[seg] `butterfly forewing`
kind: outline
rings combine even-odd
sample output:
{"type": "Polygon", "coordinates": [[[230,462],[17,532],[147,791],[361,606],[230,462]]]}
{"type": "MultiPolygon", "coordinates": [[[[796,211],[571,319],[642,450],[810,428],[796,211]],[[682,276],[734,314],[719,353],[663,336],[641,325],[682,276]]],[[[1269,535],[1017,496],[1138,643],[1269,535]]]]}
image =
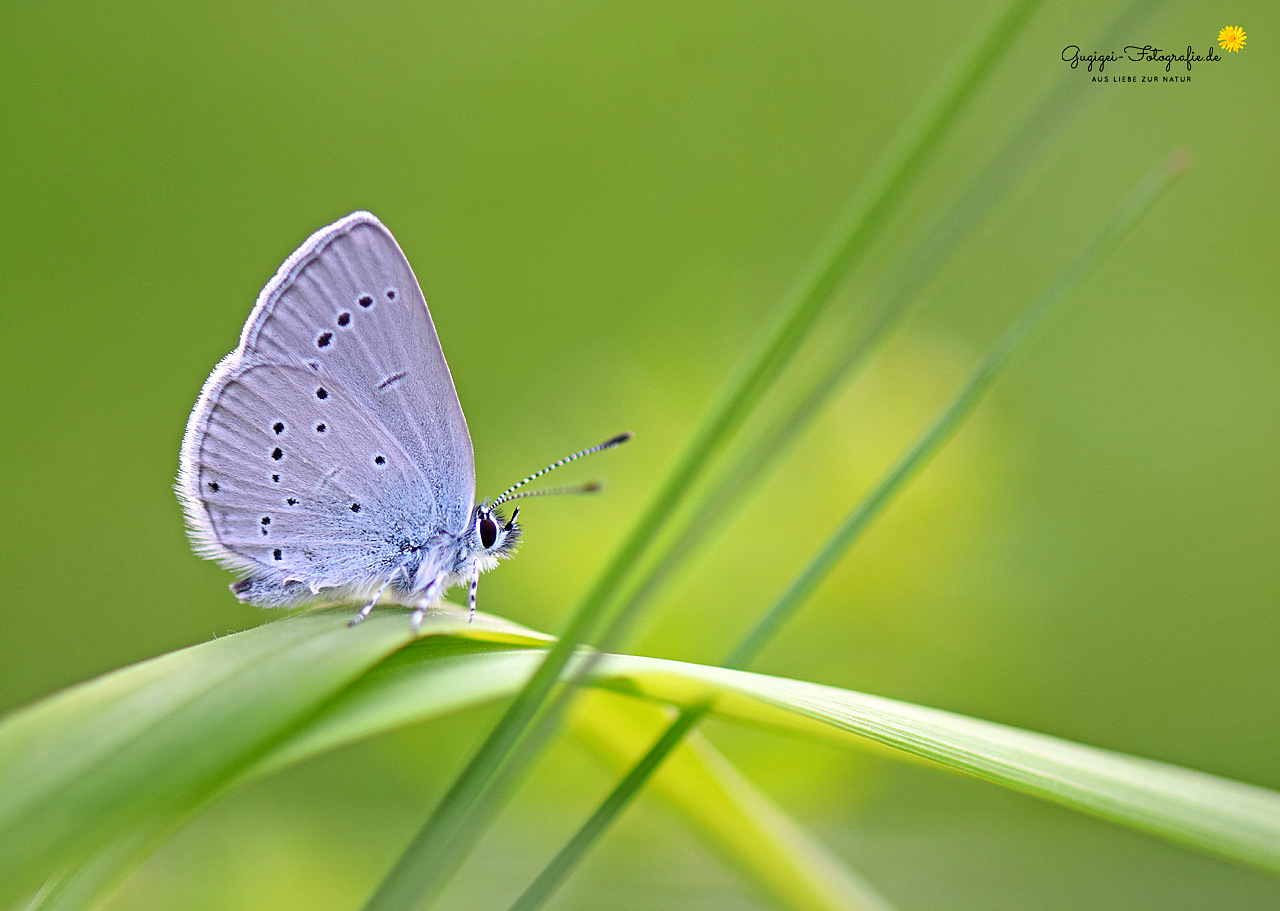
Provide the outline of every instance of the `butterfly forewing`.
{"type": "Polygon", "coordinates": [[[470,437],[427,307],[410,267],[390,234],[370,214],[358,213],[315,234],[286,263],[264,291],[244,331],[240,347],[210,376],[187,430],[179,484],[194,538],[202,551],[255,574],[242,596],[258,603],[289,603],[325,587],[365,588],[392,572],[410,548],[439,530],[459,534],[469,517],[474,497],[474,469],[470,437]]]}
{"type": "Polygon", "coordinates": [[[442,523],[456,533],[469,518],[474,496],[474,466],[472,446],[455,388],[424,298],[412,270],[393,237],[371,214],[357,213],[316,234],[287,262],[246,325],[242,345],[249,360],[305,366],[321,377],[340,377],[350,392],[402,445],[434,492],[442,523]]]}

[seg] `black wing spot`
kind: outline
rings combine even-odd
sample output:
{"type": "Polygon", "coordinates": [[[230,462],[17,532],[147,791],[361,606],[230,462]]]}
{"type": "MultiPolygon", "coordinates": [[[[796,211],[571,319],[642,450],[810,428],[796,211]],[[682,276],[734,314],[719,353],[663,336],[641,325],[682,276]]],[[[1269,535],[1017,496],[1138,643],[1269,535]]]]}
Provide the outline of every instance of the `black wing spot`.
{"type": "Polygon", "coordinates": [[[325,433],[327,429],[326,424],[322,423],[318,423],[315,427],[316,433],[325,433]]]}
{"type": "Polygon", "coordinates": [[[329,392],[323,387],[318,387],[315,394],[318,399],[323,400],[329,396],[329,392]]]}
{"type": "Polygon", "coordinates": [[[367,309],[373,305],[373,298],[367,294],[360,297],[358,302],[360,306],[367,309]]]}
{"type": "MultiPolygon", "coordinates": [[[[374,464],[380,466],[385,465],[386,461],[385,457],[379,454],[374,456],[373,460],[374,464]]],[[[216,490],[216,484],[215,487],[216,490]]]]}
{"type": "Polygon", "coordinates": [[[278,561],[282,560],[282,553],[281,549],[273,549],[273,556],[274,560],[278,561]]]}
{"type": "Polygon", "coordinates": [[[390,300],[394,300],[396,296],[396,289],[393,288],[386,291],[386,297],[390,300]]]}
{"type": "Polygon", "coordinates": [[[272,521],[270,516],[264,516],[261,520],[261,524],[265,525],[269,525],[272,521]]]}
{"type": "Polygon", "coordinates": [[[351,316],[350,312],[344,311],[337,316],[337,325],[340,327],[345,327],[349,325],[351,320],[351,316]]]}
{"type": "Polygon", "coordinates": [[[299,501],[296,498],[290,497],[286,500],[287,505],[292,506],[297,505],[299,501]]]}
{"type": "Polygon", "coordinates": [[[400,371],[387,377],[379,383],[378,389],[381,390],[385,389],[403,380],[408,374],[404,371],[400,371]]]}
{"type": "Polygon", "coordinates": [[[280,479],[280,474],[271,474],[271,480],[275,483],[279,483],[280,479]]]}
{"type": "Polygon", "coordinates": [[[284,423],[277,421],[273,426],[273,430],[275,434],[279,435],[283,433],[286,428],[284,423]]]}
{"type": "Polygon", "coordinates": [[[214,481],[210,481],[207,485],[209,490],[216,493],[220,490],[220,486],[218,482],[214,481]]]}
{"type": "MultiPolygon", "coordinates": [[[[277,461],[282,459],[284,454],[281,448],[277,447],[272,451],[271,455],[272,459],[277,460],[277,461]]],[[[278,476],[273,476],[274,481],[278,476]]]]}
{"type": "Polygon", "coordinates": [[[358,513],[361,509],[361,505],[357,502],[353,502],[350,507],[350,510],[354,513],[358,513]]]}
{"type": "Polygon", "coordinates": [[[317,340],[317,347],[324,348],[329,346],[332,340],[333,334],[330,332],[326,331],[319,336],[317,340]]]}

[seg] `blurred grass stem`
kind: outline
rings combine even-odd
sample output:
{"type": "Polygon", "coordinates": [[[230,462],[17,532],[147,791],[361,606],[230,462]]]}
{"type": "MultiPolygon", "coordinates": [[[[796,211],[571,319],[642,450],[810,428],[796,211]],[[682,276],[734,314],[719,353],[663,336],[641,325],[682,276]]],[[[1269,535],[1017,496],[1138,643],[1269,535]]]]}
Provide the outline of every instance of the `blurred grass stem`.
{"type": "MultiPolygon", "coordinates": [[[[874,519],[956,431],[1028,337],[1118,243],[1186,165],[1185,156],[1175,152],[1147,174],[1119,204],[1102,228],[1011,326],[954,399],[850,513],[802,571],[726,658],[722,666],[740,670],[750,663],[822,581],[874,519]]],[[[591,846],[624,809],[669,754],[710,709],[705,705],[684,709],[510,908],[514,911],[531,911],[545,902],[591,846]]]]}
{"type": "Polygon", "coordinates": [[[722,393],[660,490],[597,581],[577,605],[555,645],[470,760],[366,904],[368,911],[412,908],[443,885],[453,867],[445,858],[462,856],[480,835],[483,812],[467,824],[472,808],[537,713],[578,646],[596,634],[605,619],[608,602],[719,447],[729,439],[795,353],[840,282],[869,245],[925,162],[936,152],[944,135],[1009,46],[1040,0],[1012,0],[943,75],[936,88],[903,128],[784,298],[779,321],[745,361],[722,393]]]}

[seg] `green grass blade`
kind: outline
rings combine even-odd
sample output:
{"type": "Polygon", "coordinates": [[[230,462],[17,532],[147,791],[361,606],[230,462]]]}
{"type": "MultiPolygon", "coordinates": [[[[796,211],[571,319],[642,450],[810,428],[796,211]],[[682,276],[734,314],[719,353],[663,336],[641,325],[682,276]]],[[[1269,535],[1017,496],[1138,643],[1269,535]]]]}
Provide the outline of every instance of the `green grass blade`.
{"type": "MultiPolygon", "coordinates": [[[[262,730],[253,707],[277,701],[282,681],[309,662],[328,664],[335,633],[347,633],[344,613],[307,617],[241,633],[114,672],[11,715],[0,724],[0,793],[11,806],[0,826],[0,864],[10,873],[0,886],[7,906],[62,870],[75,872],[52,885],[39,909],[76,907],[56,900],[95,894],[95,885],[112,884],[159,837],[234,783],[252,779],[347,743],[484,700],[504,697],[525,684],[545,655],[545,638],[478,614],[476,625],[450,620],[434,627],[444,636],[404,648],[351,678],[353,683],[290,721],[278,736],[244,738],[226,748],[219,742],[243,722],[262,730]],[[193,742],[174,734],[207,724],[209,699],[173,698],[207,673],[227,721],[193,742]],[[172,779],[201,750],[218,754],[217,775],[202,767],[198,787],[172,779]],[[63,795],[68,761],[94,785],[90,800],[63,795]],[[75,750],[44,751],[54,744],[80,744],[94,753],[84,766],[75,750]],[[53,822],[64,832],[92,834],[51,842],[46,835],[53,822]],[[117,709],[127,702],[141,718],[125,726],[117,709]],[[21,825],[11,808],[16,793],[25,796],[21,825]],[[138,799],[146,810],[124,815],[116,808],[138,799]],[[123,761],[142,763],[136,776],[118,773],[123,761]],[[122,843],[131,832],[145,835],[137,846],[122,843]]],[[[1123,824],[1280,874],[1280,793],[933,709],[821,685],[687,663],[614,655],[590,663],[584,651],[568,671],[590,666],[589,685],[783,731],[821,732],[853,745],[868,740],[1123,824]]],[[[805,883],[803,840],[793,842],[766,818],[758,821],[759,842],[779,845],[777,863],[795,883],[805,883]]],[[[402,615],[384,615],[377,648],[351,638],[339,639],[341,652],[360,651],[365,659],[407,635],[402,615]]],[[[710,830],[719,823],[694,801],[686,801],[686,816],[710,830]]],[[[805,888],[823,889],[823,877],[815,873],[805,888]]]]}
{"type": "Polygon", "coordinates": [[[603,622],[607,602],[714,453],[728,439],[794,353],[840,281],[863,252],[922,165],[937,148],[940,140],[1029,16],[1039,0],[1012,0],[992,25],[940,82],[941,86],[906,127],[879,167],[868,179],[784,300],[781,319],[731,380],[655,498],[597,581],[575,608],[561,636],[537,672],[506,711],[364,907],[371,911],[409,908],[440,887],[451,870],[443,860],[446,851],[466,850],[477,839],[482,824],[465,822],[474,805],[535,716],[578,645],[590,638],[603,622]]]}
{"type": "Polygon", "coordinates": [[[1123,199],[1099,231],[1008,330],[951,403],[846,518],[813,559],[724,661],[730,667],[745,667],[811,593],[891,499],[946,442],[978,403],[1022,344],[1115,246],[1188,164],[1185,155],[1175,152],[1150,171],[1123,199]]]}
{"type": "Polygon", "coordinates": [[[606,798],[598,808],[551,860],[511,906],[511,911],[531,911],[544,903],[582,858],[588,849],[631,801],[635,795],[706,714],[705,708],[691,708],[680,713],[606,798]]]}
{"type": "MultiPolygon", "coordinates": [[[[850,513],[801,573],[729,654],[723,664],[732,668],[745,667],[794,613],[890,501],[958,429],[1018,349],[1049,314],[1120,240],[1186,165],[1180,156],[1167,159],[1145,176],[1124,199],[1095,236],[1008,330],[942,414],[933,422],[850,513]]],[[[663,761],[705,714],[705,709],[696,706],[681,713],[564,846],[512,906],[513,911],[529,911],[541,907],[586,852],[631,801],[663,761]]]]}
{"type": "MultiPolygon", "coordinates": [[[[473,626],[451,621],[425,625],[425,632],[457,632],[469,637],[433,635],[407,645],[366,672],[228,781],[186,801],[174,801],[123,828],[103,832],[96,853],[50,881],[26,911],[70,911],[94,905],[188,818],[231,786],[257,779],[347,743],[464,708],[509,696],[527,681],[540,654],[511,646],[546,646],[548,637],[479,614],[473,626]]],[[[790,905],[804,907],[875,907],[869,902],[855,904],[846,898],[867,892],[708,745],[694,741],[659,778],[657,788],[691,825],[763,890],[790,905]]],[[[575,721],[575,732],[623,763],[668,715],[665,709],[610,694],[601,694],[609,703],[606,711],[583,706],[575,721]]],[[[181,680],[184,663],[166,656],[119,673],[143,681],[142,690],[162,695],[181,680]]],[[[241,641],[250,649],[259,635],[253,630],[221,639],[225,651],[241,641]]],[[[63,695],[74,698],[92,694],[98,682],[90,682],[63,695]]],[[[69,739],[80,735],[93,722],[85,718],[65,731],[69,739]]],[[[272,692],[264,689],[251,698],[269,701],[272,692]]],[[[312,636],[325,635],[325,624],[314,626],[312,636]]],[[[70,821],[84,826],[85,818],[70,821]]]]}
{"type": "MultiPolygon", "coordinates": [[[[748,878],[793,908],[878,908],[870,889],[853,878],[709,746],[700,743],[673,758],[678,768],[656,784],[671,804],[748,878]]],[[[502,648],[486,648],[467,640],[435,637],[405,648],[353,685],[301,730],[244,773],[243,780],[259,777],[346,743],[423,720],[445,712],[508,696],[529,679],[531,655],[502,648]]],[[[622,763],[635,753],[666,713],[647,705],[618,705],[618,698],[612,695],[607,710],[584,705],[575,717],[575,732],[622,763]]]]}
{"type": "MultiPolygon", "coordinates": [[[[76,867],[125,834],[156,820],[177,820],[205,802],[292,733],[323,704],[414,638],[404,615],[388,612],[351,631],[346,610],[313,613],[269,624],[116,671],[15,712],[0,721],[0,906],[13,902],[61,870],[76,867]]],[[[539,644],[538,638],[520,639],[514,626],[480,617],[474,634],[539,644]]],[[[451,632],[467,626],[465,617],[450,613],[429,616],[423,633],[451,632]]]]}
{"type": "Polygon", "coordinates": [[[311,636],[314,620],[296,619],[268,625],[234,641],[217,640],[151,663],[137,673],[119,672],[9,718],[0,733],[0,781],[22,784],[0,790],[0,896],[13,899],[15,890],[31,884],[32,873],[58,861],[72,861],[108,832],[121,830],[167,804],[188,802],[229,775],[256,751],[285,733],[298,718],[410,638],[405,623],[382,623],[341,643],[336,622],[329,638],[311,636]],[[162,677],[172,685],[162,690],[149,684],[162,677]],[[255,705],[243,697],[250,689],[260,700],[255,705]],[[271,699],[259,698],[266,689],[275,689],[271,699]]]}
{"type": "Polygon", "coordinates": [[[512,695],[529,680],[529,655],[470,639],[440,636],[425,640],[401,651],[355,683],[291,737],[244,771],[244,779],[267,775],[346,743],[432,717],[512,695]],[[412,677],[399,674],[400,668],[407,665],[415,668],[412,677]]]}
{"type": "MultiPolygon", "coordinates": [[[[746,882],[755,884],[780,907],[838,911],[889,911],[890,905],[865,883],[852,876],[834,856],[755,787],[705,739],[695,732],[678,745],[652,778],[650,793],[680,813],[682,819],[696,830],[705,844],[716,849],[739,871],[746,882]]],[[[619,769],[625,768],[650,739],[653,732],[670,723],[671,710],[636,699],[603,692],[585,692],[575,703],[569,730],[619,769]]]]}
{"type": "MultiPolygon", "coordinates": [[[[891,905],[844,866],[828,857],[826,850],[776,809],[767,813],[766,822],[745,827],[740,813],[729,815],[722,810],[706,810],[691,817],[697,820],[718,820],[712,843],[732,842],[745,858],[737,865],[749,879],[764,879],[769,891],[780,906],[843,911],[890,911],[891,905]],[[779,866],[778,853],[791,863],[779,866]]],[[[707,715],[707,708],[700,706],[682,710],[591,816],[511,905],[511,911],[530,911],[543,905],[597,840],[657,772],[657,784],[687,746],[694,727],[707,715]]],[[[717,789],[741,792],[746,781],[723,759],[715,775],[705,776],[692,796],[704,803],[717,789]]],[[[749,794],[736,796],[730,809],[758,803],[749,794]]],[[[635,755],[635,747],[618,757],[635,755]]]]}
{"type": "MultiPolygon", "coordinates": [[[[685,511],[680,527],[665,540],[659,552],[618,609],[619,617],[634,617],[678,571],[708,545],[710,538],[729,527],[733,512],[751,501],[742,495],[803,435],[803,430],[859,370],[908,311],[915,298],[955,252],[974,227],[1007,196],[1055,138],[1065,130],[1081,101],[1097,97],[1071,72],[1063,77],[926,234],[886,270],[889,280],[873,296],[872,316],[822,375],[791,404],[778,408],[779,417],[747,445],[731,466],[718,474],[710,489],[699,494],[698,503],[685,511]]],[[[1108,47],[1143,21],[1157,0],[1135,0],[1099,38],[1086,46],[1108,47]]],[[[614,651],[623,648],[627,631],[623,626],[598,643],[601,650],[614,651]]]]}
{"type": "MultiPolygon", "coordinates": [[[[817,733],[853,747],[871,741],[896,751],[1224,857],[1280,874],[1280,793],[1207,774],[928,707],[824,685],[720,667],[638,656],[608,655],[587,665],[590,652],[581,652],[569,672],[591,666],[585,684],[685,709],[705,708],[718,717],[809,736],[817,733]]],[[[434,715],[437,696],[431,691],[440,677],[429,656],[416,657],[412,648],[368,677],[376,686],[339,695],[310,722],[329,734],[309,740],[312,754],[434,715]],[[395,713],[380,709],[382,689],[394,694],[395,713]],[[344,717],[343,724],[328,724],[326,718],[344,717]],[[369,711],[352,711],[356,701],[369,711]]],[[[508,693],[526,681],[544,657],[542,649],[477,649],[471,679],[478,685],[491,673],[503,675],[508,693]]],[[[279,768],[268,758],[261,769],[279,768]]],[[[296,736],[308,737],[305,727],[296,736]]]]}
{"type": "Polygon", "coordinates": [[[618,690],[684,706],[711,704],[716,715],[798,731],[852,734],[929,761],[1192,847],[1280,874],[1280,793],[1211,775],[935,709],[836,688],[724,668],[626,656],[606,656],[591,673],[594,683],[604,685],[613,680],[618,690]]]}
{"type": "Polygon", "coordinates": [[[93,854],[89,859],[64,871],[62,875],[51,878],[33,900],[24,907],[24,911],[82,911],[86,908],[92,908],[115,888],[172,833],[177,824],[175,820],[166,818],[149,820],[136,824],[93,854]]]}

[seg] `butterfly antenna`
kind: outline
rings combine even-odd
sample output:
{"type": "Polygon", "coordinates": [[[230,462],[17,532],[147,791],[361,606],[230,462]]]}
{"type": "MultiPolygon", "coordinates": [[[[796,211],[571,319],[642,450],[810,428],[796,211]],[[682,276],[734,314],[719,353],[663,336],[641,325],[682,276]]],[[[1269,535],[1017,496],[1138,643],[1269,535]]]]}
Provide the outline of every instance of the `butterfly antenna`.
{"type": "Polygon", "coordinates": [[[533,497],[544,496],[590,494],[598,492],[604,489],[604,484],[599,480],[577,485],[567,485],[530,491],[524,491],[504,497],[504,502],[533,497]]]}
{"type": "Polygon", "coordinates": [[[530,496],[554,493],[589,493],[599,489],[600,484],[590,484],[575,488],[556,489],[513,495],[518,490],[527,484],[564,465],[588,455],[618,446],[631,439],[633,435],[629,431],[613,437],[601,443],[565,457],[532,474],[506,490],[490,504],[491,509],[509,500],[530,496]]]}

